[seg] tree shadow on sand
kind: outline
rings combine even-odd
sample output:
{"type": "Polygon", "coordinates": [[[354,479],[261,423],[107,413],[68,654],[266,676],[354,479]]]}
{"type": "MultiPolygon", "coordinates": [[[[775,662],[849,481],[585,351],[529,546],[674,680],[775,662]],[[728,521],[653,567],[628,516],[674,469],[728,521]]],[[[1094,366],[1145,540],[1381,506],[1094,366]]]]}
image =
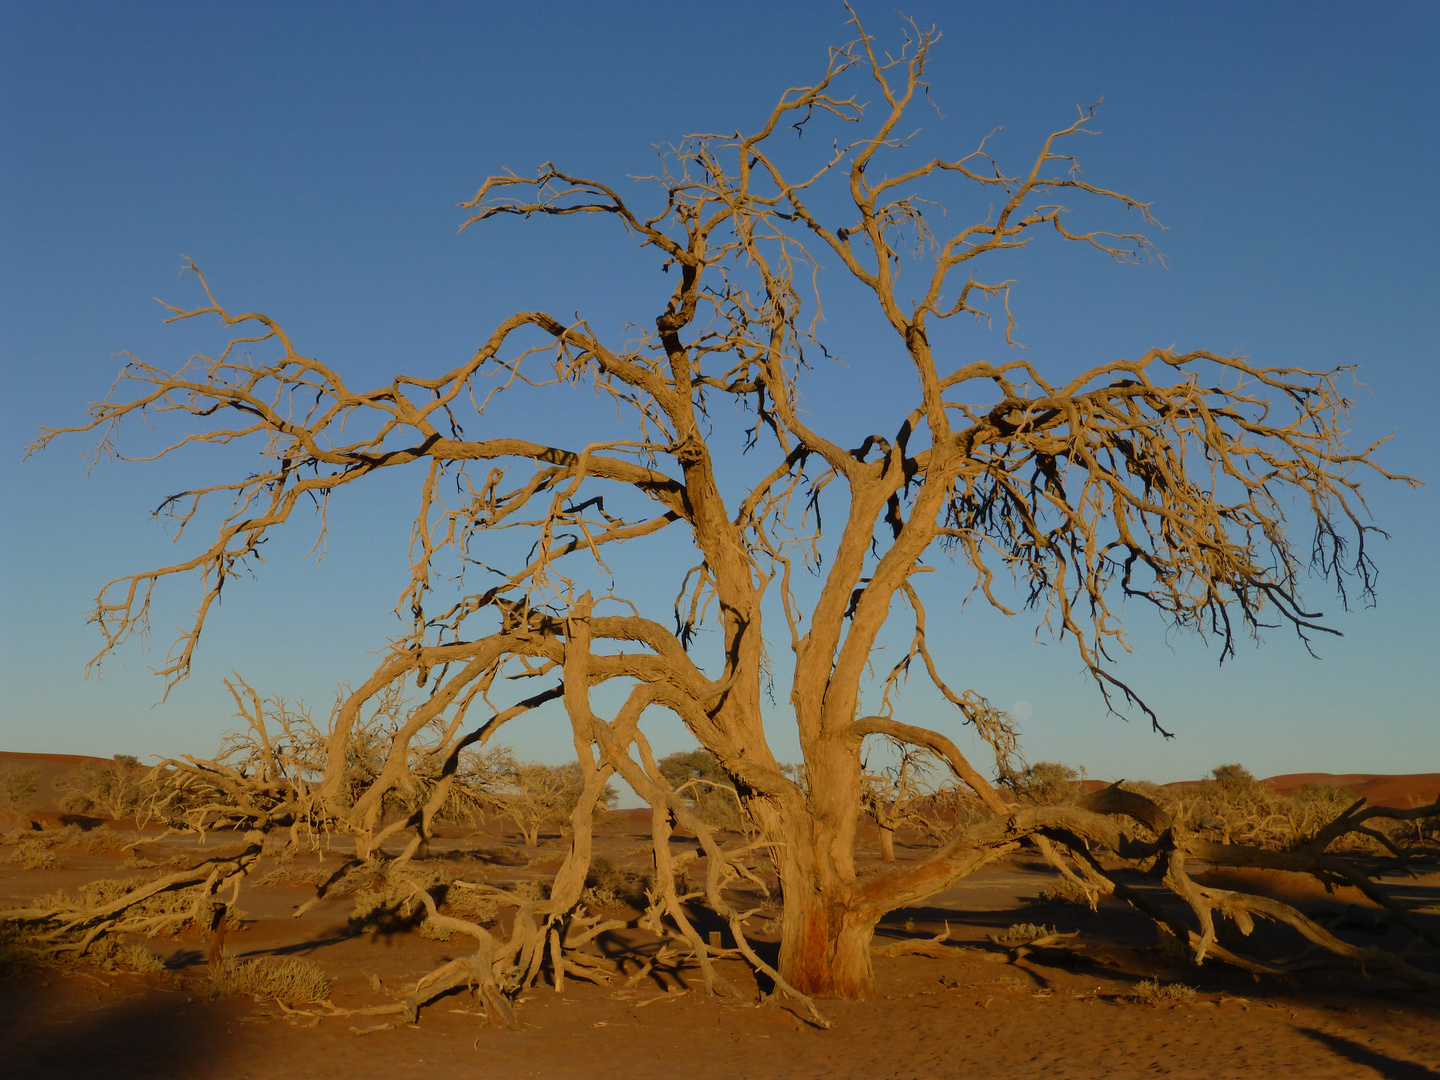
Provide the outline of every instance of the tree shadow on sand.
{"type": "Polygon", "coordinates": [[[1311,1028],[1303,1027],[1296,1029],[1302,1034],[1326,1046],[1340,1056],[1356,1064],[1368,1067],[1387,1080],[1440,1080],[1440,1073],[1422,1064],[1395,1058],[1365,1046],[1351,1039],[1311,1028]]]}
{"type": "Polygon", "coordinates": [[[214,1025],[185,1022],[190,1008],[184,1000],[168,994],[150,993],[141,998],[105,1004],[79,1016],[66,1016],[70,1009],[54,1010],[63,1015],[47,1015],[45,991],[38,986],[11,984],[3,995],[6,1007],[0,1010],[0,1044],[4,1049],[0,1073],[8,1080],[58,1080],[71,1077],[103,1076],[110,1080],[128,1080],[133,1077],[148,1080],[181,1080],[204,1072],[202,1063],[221,1051],[214,1025]]]}

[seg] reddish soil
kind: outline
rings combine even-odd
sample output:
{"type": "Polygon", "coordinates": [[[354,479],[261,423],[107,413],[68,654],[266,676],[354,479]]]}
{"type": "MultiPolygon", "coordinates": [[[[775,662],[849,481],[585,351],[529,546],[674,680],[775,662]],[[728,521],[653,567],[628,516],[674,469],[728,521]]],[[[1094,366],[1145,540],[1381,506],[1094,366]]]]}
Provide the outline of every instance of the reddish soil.
{"type": "MultiPolygon", "coordinates": [[[[750,995],[738,1002],[706,997],[688,968],[625,990],[569,980],[563,995],[541,984],[518,1000],[516,1032],[486,1026],[482,1006],[463,991],[423,1009],[417,1025],[357,1037],[352,1019],[288,1016],[272,1002],[215,998],[208,985],[203,942],[195,932],[144,944],[168,963],[165,972],[143,976],[88,967],[33,969],[0,981],[0,1075],[7,1079],[89,1077],[203,1080],[477,1078],[827,1078],[1181,1077],[1440,1078],[1440,997],[1379,976],[1327,971],[1290,984],[1253,979],[1220,965],[1174,966],[1157,948],[1154,928],[1123,906],[1036,905],[1033,900],[1055,877],[1043,864],[1023,858],[973,876],[919,908],[896,913],[881,926],[880,940],[933,934],[948,924],[959,947],[949,959],[910,957],[877,960],[877,997],[869,1002],[823,1002],[830,1030],[813,1028],[771,997],[756,1005],[757,982],[738,961],[724,962],[723,972],[750,995]],[[1008,961],[987,936],[1024,921],[1080,931],[1083,948],[1073,953],[1008,961]],[[1154,1007],[1129,1000],[1139,980],[1153,977],[1197,988],[1190,1002],[1154,1007]]],[[[383,1004],[464,946],[422,938],[417,932],[354,934],[346,926],[353,897],[323,901],[301,919],[288,917],[314,890],[299,883],[259,884],[275,867],[266,859],[240,901],[247,923],[226,942],[231,956],[299,955],[318,963],[332,980],[331,1000],[340,1007],[383,1004]]],[[[558,837],[529,856],[496,830],[437,839],[430,858],[496,882],[534,876],[558,861],[558,837]]],[[[84,880],[146,871],[121,869],[119,853],[91,854],[55,847],[58,866],[34,871],[0,860],[0,909],[84,880]]],[[[634,857],[645,835],[637,814],[619,813],[601,827],[597,848],[619,863],[634,857]]],[[[1440,923],[1440,874],[1404,881],[1401,893],[1424,918],[1440,923]]],[[[196,852],[193,840],[153,834],[135,853],[154,862],[196,852]]],[[[1341,913],[1357,898],[1292,887],[1286,899],[1341,913]]],[[[1404,931],[1366,926],[1354,940],[1396,947],[1404,931]]],[[[319,868],[312,855],[287,865],[292,872],[319,868]]],[[[900,858],[924,854],[900,843],[900,858]]]]}

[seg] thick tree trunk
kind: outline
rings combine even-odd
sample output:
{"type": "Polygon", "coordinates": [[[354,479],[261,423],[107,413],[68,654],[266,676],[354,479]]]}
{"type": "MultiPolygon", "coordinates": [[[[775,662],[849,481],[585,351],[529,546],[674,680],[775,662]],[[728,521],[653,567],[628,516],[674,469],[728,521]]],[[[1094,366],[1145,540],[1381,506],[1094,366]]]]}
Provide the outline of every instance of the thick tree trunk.
{"type": "Polygon", "coordinates": [[[877,917],[859,912],[854,905],[855,881],[852,864],[846,855],[853,851],[855,815],[827,818],[841,824],[832,830],[803,811],[786,823],[784,845],[777,845],[784,904],[779,972],[796,989],[813,997],[863,1000],[873,995],[873,973],[869,949],[877,917]]]}
{"type": "Polygon", "coordinates": [[[801,902],[792,904],[787,896],[779,969],[782,976],[801,992],[815,997],[860,1000],[873,996],[874,984],[870,951],[874,922],[851,911],[841,899],[814,890],[801,902]]]}
{"type": "Polygon", "coordinates": [[[895,861],[894,840],[894,829],[880,824],[879,831],[881,854],[883,861],[890,862],[895,861]]]}

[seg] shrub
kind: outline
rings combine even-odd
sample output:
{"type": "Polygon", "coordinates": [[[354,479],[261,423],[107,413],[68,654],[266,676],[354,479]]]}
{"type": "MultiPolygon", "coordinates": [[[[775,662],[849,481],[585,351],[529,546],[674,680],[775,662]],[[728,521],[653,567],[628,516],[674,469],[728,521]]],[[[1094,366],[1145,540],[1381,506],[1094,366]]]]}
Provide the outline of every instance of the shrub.
{"type": "Polygon", "coordinates": [[[259,957],[250,959],[227,958],[210,970],[210,982],[217,995],[224,996],[248,995],[261,1000],[273,1000],[292,1007],[324,1001],[330,993],[330,983],[323,971],[312,962],[296,958],[259,957]]]}
{"type": "Polygon", "coordinates": [[[621,903],[643,903],[647,881],[645,876],[636,872],[615,867],[608,858],[598,857],[593,859],[585,881],[585,888],[581,896],[582,902],[598,907],[610,906],[621,903]]]}
{"type": "Polygon", "coordinates": [[[121,965],[142,974],[159,973],[165,969],[165,964],[161,959],[142,946],[138,945],[128,945],[122,947],[117,954],[116,961],[121,965]]]}
{"type": "Polygon", "coordinates": [[[1063,904],[1090,907],[1090,901],[1084,889],[1068,879],[1060,878],[1040,892],[1029,901],[1032,905],[1063,904]]]}
{"type": "Polygon", "coordinates": [[[13,765],[0,768],[0,806],[20,811],[29,809],[39,789],[40,769],[35,766],[13,765]]]}
{"type": "Polygon", "coordinates": [[[165,964],[141,944],[124,944],[109,936],[102,936],[92,943],[86,952],[84,958],[108,971],[127,970],[143,974],[157,973],[164,970],[165,964]]]}
{"type": "Polygon", "coordinates": [[[1253,788],[1256,783],[1255,777],[1241,765],[1236,763],[1219,766],[1212,770],[1212,779],[1226,789],[1241,791],[1253,788]]]}
{"type": "Polygon", "coordinates": [[[1022,923],[1024,924],[1013,924],[1002,934],[994,936],[994,940],[1012,942],[1030,942],[1057,933],[1056,928],[1040,924],[1022,923]]]}
{"type": "Polygon", "coordinates": [[[1136,1003],[1154,1006],[1170,1003],[1181,1003],[1190,1001],[1196,994],[1195,988],[1179,983],[1165,984],[1155,979],[1148,979],[1139,983],[1129,998],[1136,1003]]]}
{"type": "Polygon", "coordinates": [[[478,890],[452,887],[446,891],[445,902],[446,913],[482,925],[492,922],[499,915],[500,905],[495,899],[478,890]]]}
{"type": "Polygon", "coordinates": [[[1012,774],[1004,779],[1017,795],[1032,804],[1053,804],[1073,801],[1078,793],[1074,783],[1079,777],[1077,771],[1060,763],[1048,762],[1039,762],[1027,767],[1023,772],[1012,774]]]}
{"type": "Polygon", "coordinates": [[[123,817],[139,809],[144,798],[143,772],[136,757],[129,755],[116,755],[112,761],[87,760],[81,766],[56,778],[52,784],[61,794],[60,809],[74,813],[96,813],[113,819],[123,817]]]}
{"type": "Polygon", "coordinates": [[[436,870],[407,866],[398,868],[388,866],[360,868],[336,884],[341,892],[354,891],[354,903],[348,924],[351,933],[392,933],[410,929],[420,924],[427,914],[418,889],[442,901],[447,891],[444,876],[436,870]]]}
{"type": "Polygon", "coordinates": [[[22,841],[5,859],[9,862],[28,869],[47,869],[56,866],[56,858],[48,849],[49,845],[39,839],[22,841]]]}

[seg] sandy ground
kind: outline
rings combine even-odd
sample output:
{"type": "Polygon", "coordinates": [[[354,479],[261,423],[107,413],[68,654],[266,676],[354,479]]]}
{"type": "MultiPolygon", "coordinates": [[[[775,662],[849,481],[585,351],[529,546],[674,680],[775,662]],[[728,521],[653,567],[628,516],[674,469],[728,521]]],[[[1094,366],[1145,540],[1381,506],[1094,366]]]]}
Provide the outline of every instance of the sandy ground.
{"type": "MultiPolygon", "coordinates": [[[[733,1001],[703,995],[691,969],[655,976],[628,990],[568,980],[563,994],[542,983],[516,1004],[517,1032],[489,1027],[479,1002],[462,990],[423,1009],[417,1025],[357,1036],[354,1019],[287,1016],[274,1002],[216,998],[209,987],[203,942],[196,932],[144,943],[167,962],[166,971],[145,976],[94,968],[33,969],[0,980],[0,1080],[154,1077],[158,1080],[405,1080],[409,1078],[809,1078],[869,1080],[980,1077],[1386,1078],[1440,1080],[1440,993],[1421,991],[1382,975],[1322,970],[1295,981],[1262,980],[1210,963],[1201,968],[1168,962],[1152,926],[1123,905],[1102,902],[1100,909],[1033,902],[1054,874],[1037,860],[1022,858],[975,875],[918,908],[897,912],[880,927],[879,941],[929,935],[950,927],[953,957],[877,959],[877,998],[868,1002],[821,1002],[830,1029],[817,1029],[759,990],[745,965],[727,961],[722,971],[748,995],[733,1001]],[[1022,921],[1081,932],[1077,951],[1011,960],[988,937],[1022,921]],[[1154,1007],[1131,1000],[1137,983],[1151,977],[1196,988],[1189,1002],[1154,1007]]],[[[352,934],[347,927],[353,897],[325,900],[300,919],[290,917],[314,888],[280,881],[247,889],[239,902],[247,922],[226,941],[231,956],[298,955],[316,962],[332,980],[332,1002],[341,1007],[380,1004],[402,995],[408,983],[464,950],[460,939],[438,942],[413,932],[352,934]]],[[[531,855],[497,828],[437,840],[430,858],[493,882],[545,875],[561,854],[557,837],[531,855]]],[[[0,859],[0,907],[93,878],[123,876],[120,852],[93,854],[55,848],[56,867],[32,871],[0,859]]],[[[1251,872],[1244,884],[1305,906],[1357,943],[1399,948],[1408,940],[1404,930],[1345,920],[1365,899],[1251,872]]],[[[632,861],[647,837],[635,815],[614,814],[600,830],[597,853],[632,861]]],[[[1398,894],[1423,918],[1440,926],[1440,873],[1393,882],[1398,894]]],[[[195,851],[192,839],[151,837],[135,853],[156,862],[195,851]]],[[[285,869],[339,865],[343,853],[298,858],[285,869]]],[[[258,882],[276,868],[267,858],[252,877],[258,882]]],[[[920,858],[924,850],[900,844],[900,857],[920,858]]]]}

